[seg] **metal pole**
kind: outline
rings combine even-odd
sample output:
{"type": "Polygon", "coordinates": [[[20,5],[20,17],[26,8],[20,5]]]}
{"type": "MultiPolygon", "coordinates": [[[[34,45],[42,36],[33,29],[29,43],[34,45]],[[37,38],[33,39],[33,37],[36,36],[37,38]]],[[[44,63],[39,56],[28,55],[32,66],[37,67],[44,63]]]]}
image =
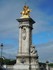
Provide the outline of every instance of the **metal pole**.
{"type": "Polygon", "coordinates": [[[1,43],[1,67],[2,65],[3,60],[2,57],[3,47],[3,43],[1,43]]]}

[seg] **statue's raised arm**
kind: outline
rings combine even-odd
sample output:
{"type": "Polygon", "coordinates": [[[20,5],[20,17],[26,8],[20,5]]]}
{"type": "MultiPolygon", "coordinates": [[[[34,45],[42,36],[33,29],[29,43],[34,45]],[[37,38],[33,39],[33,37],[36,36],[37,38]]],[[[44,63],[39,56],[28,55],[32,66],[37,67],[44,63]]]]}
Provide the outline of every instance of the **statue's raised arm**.
{"type": "Polygon", "coordinates": [[[30,13],[31,11],[28,6],[25,5],[23,8],[23,11],[21,13],[22,17],[20,18],[29,18],[30,17],[30,13]]]}

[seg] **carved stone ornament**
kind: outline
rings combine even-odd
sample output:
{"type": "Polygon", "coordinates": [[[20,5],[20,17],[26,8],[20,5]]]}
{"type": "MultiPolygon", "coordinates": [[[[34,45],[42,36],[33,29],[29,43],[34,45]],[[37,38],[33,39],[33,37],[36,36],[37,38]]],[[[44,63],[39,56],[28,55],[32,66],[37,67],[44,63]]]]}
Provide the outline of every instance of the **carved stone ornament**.
{"type": "Polygon", "coordinates": [[[24,27],[22,30],[22,35],[24,41],[26,38],[26,29],[24,27]]]}
{"type": "Polygon", "coordinates": [[[25,59],[23,57],[21,60],[21,63],[25,63],[25,59]]]}
{"type": "Polygon", "coordinates": [[[31,53],[34,54],[36,53],[35,46],[32,46],[31,49],[31,53]]]}

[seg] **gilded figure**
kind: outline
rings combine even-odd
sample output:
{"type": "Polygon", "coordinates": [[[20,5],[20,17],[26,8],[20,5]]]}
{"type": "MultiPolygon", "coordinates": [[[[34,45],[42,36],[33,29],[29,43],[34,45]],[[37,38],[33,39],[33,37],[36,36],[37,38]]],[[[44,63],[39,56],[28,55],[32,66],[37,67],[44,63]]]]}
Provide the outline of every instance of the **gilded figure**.
{"type": "Polygon", "coordinates": [[[23,8],[23,11],[21,12],[22,16],[22,18],[26,18],[30,17],[30,13],[31,11],[28,6],[25,5],[23,8]]]}

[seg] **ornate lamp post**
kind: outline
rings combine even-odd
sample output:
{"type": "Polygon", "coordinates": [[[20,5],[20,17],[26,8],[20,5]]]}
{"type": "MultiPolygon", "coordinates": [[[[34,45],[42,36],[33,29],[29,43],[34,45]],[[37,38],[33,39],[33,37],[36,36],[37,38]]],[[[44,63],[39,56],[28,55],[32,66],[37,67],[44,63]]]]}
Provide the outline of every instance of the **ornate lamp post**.
{"type": "Polygon", "coordinates": [[[2,55],[3,49],[3,44],[2,42],[0,46],[1,50],[1,66],[3,61],[2,59],[2,55]]]}

